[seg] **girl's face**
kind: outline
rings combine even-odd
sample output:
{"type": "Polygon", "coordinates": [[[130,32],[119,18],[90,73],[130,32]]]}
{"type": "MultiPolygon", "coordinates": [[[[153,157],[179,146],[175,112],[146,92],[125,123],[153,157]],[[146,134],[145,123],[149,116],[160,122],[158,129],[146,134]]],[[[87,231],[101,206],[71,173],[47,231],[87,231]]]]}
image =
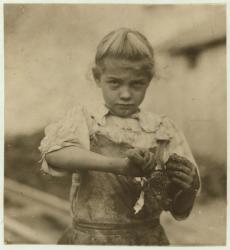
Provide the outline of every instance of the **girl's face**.
{"type": "Polygon", "coordinates": [[[104,58],[104,71],[99,76],[95,78],[97,84],[102,90],[103,95],[106,106],[108,107],[112,114],[122,117],[126,117],[132,114],[137,112],[139,106],[142,102],[144,98],[145,94],[150,82],[150,77],[143,69],[144,64],[146,64],[146,61],[135,61],[135,62],[123,59],[109,58],[104,58]]]}

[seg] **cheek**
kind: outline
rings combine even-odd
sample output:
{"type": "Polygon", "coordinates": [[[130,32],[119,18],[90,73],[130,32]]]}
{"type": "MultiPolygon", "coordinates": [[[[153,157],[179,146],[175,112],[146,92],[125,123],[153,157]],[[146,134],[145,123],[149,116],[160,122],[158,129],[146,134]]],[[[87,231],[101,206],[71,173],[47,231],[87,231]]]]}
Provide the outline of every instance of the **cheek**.
{"type": "Polygon", "coordinates": [[[103,95],[103,96],[106,102],[109,103],[113,103],[116,98],[117,94],[116,95],[116,91],[113,91],[107,87],[105,87],[102,89],[103,95]]]}
{"type": "Polygon", "coordinates": [[[143,101],[144,97],[145,97],[146,89],[145,89],[141,91],[135,91],[133,94],[133,96],[136,102],[139,104],[143,101]]]}

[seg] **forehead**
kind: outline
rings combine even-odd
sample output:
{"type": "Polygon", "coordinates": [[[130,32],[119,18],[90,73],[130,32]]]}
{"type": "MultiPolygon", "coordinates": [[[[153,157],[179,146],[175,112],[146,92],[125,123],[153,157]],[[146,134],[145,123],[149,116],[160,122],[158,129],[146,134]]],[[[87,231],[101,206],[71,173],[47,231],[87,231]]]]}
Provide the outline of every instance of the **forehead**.
{"type": "Polygon", "coordinates": [[[149,62],[146,61],[146,59],[134,61],[125,59],[117,58],[105,58],[103,64],[104,62],[104,69],[103,73],[109,76],[109,75],[113,76],[119,76],[119,77],[127,75],[131,75],[135,77],[140,76],[146,76],[147,66],[148,64],[149,66],[149,62]]]}

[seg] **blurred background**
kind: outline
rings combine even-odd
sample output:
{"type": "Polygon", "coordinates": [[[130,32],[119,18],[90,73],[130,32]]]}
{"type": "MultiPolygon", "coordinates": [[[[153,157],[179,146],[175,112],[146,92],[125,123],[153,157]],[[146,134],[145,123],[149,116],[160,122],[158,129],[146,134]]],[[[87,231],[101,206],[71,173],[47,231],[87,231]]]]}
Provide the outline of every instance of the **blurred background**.
{"type": "Polygon", "coordinates": [[[151,111],[168,115],[183,131],[191,147],[200,169],[202,181],[202,189],[191,216],[185,221],[176,221],[165,212],[161,219],[172,245],[224,245],[226,241],[226,133],[227,128],[226,111],[226,12],[225,5],[217,4],[155,5],[127,5],[99,4],[95,5],[65,4],[4,4],[5,101],[5,212],[5,242],[9,244],[16,243],[55,243],[70,220],[68,199],[71,177],[54,178],[40,173],[40,158],[38,147],[44,134],[44,127],[62,116],[69,107],[79,102],[94,103],[101,99],[100,93],[92,79],[91,70],[97,45],[108,32],[120,27],[129,27],[140,31],[148,38],[155,49],[156,75],[152,82],[142,107],[151,111]]]}

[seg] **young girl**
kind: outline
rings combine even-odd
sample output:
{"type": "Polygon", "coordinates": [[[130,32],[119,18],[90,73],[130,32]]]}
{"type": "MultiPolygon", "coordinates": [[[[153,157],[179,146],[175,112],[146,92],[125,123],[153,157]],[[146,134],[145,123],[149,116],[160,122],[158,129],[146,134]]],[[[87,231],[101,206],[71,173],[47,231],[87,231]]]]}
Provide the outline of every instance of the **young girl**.
{"type": "Polygon", "coordinates": [[[72,173],[72,185],[70,194],[73,223],[65,232],[59,241],[60,244],[157,245],[168,245],[169,242],[159,220],[160,215],[163,210],[169,211],[173,217],[179,220],[187,217],[192,209],[195,198],[200,185],[198,169],[184,136],[176,127],[171,120],[166,117],[140,110],[139,106],[142,102],[154,73],[153,49],[148,41],[141,33],[126,28],[122,28],[112,32],[105,36],[98,46],[95,61],[95,66],[92,70],[95,81],[103,95],[103,103],[92,108],[78,105],[70,110],[62,120],[48,126],[45,130],[45,136],[39,148],[42,154],[42,170],[54,176],[61,176],[72,173]]]}

